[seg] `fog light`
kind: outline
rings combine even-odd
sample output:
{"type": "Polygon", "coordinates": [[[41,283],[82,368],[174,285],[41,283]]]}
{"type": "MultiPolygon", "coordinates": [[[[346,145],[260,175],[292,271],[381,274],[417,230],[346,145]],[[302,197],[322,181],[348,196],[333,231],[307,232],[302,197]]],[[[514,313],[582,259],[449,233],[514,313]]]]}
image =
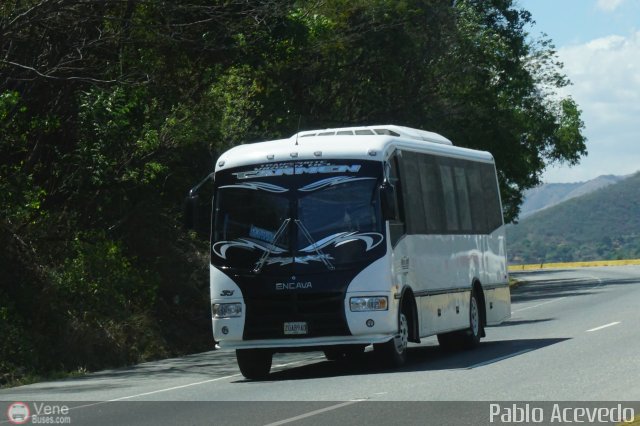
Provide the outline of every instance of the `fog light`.
{"type": "Polygon", "coordinates": [[[240,317],[242,314],[242,303],[225,303],[217,304],[217,303],[212,305],[212,313],[213,317],[217,318],[221,318],[240,317]]]}
{"type": "Polygon", "coordinates": [[[388,300],[386,296],[374,296],[370,297],[352,297],[350,300],[350,310],[353,312],[376,311],[382,311],[388,309],[388,300]]]}
{"type": "Polygon", "coordinates": [[[372,319],[368,319],[366,322],[366,326],[370,328],[372,328],[375,324],[374,320],[372,319]]]}
{"type": "Polygon", "coordinates": [[[223,326],[221,329],[222,334],[227,335],[229,332],[229,330],[227,326],[223,326]]]}

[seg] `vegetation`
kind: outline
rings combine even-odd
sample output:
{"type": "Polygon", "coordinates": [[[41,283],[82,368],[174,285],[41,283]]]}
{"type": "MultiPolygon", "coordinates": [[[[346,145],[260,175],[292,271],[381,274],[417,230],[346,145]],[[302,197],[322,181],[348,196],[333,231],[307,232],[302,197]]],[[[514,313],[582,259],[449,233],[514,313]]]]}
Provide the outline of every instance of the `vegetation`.
{"type": "Polygon", "coordinates": [[[618,183],[544,210],[524,219],[517,225],[508,227],[509,256],[512,263],[531,263],[566,262],[600,260],[631,259],[640,258],[640,172],[618,183]]]}
{"type": "Polygon", "coordinates": [[[559,99],[553,92],[567,83],[549,40],[529,41],[525,30],[532,17],[508,0],[259,0],[180,0],[173,2],[142,0],[25,0],[0,3],[0,245],[4,248],[0,256],[0,380],[10,381],[23,374],[94,369],[210,348],[206,242],[180,226],[180,203],[188,188],[210,171],[219,153],[237,143],[290,135],[299,129],[358,124],[393,123],[439,131],[460,145],[492,151],[497,159],[506,218],[516,217],[523,190],[536,185],[546,164],[558,161],[575,164],[585,152],[580,111],[571,98],[559,99]]]}

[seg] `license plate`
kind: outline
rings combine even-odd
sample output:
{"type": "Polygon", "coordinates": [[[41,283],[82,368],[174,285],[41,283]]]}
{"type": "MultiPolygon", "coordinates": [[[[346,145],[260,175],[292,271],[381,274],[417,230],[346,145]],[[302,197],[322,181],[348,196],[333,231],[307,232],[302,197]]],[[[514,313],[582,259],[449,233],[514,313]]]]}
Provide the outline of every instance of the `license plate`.
{"type": "Polygon", "coordinates": [[[308,334],[308,324],[305,322],[284,322],[284,335],[299,335],[308,334]]]}

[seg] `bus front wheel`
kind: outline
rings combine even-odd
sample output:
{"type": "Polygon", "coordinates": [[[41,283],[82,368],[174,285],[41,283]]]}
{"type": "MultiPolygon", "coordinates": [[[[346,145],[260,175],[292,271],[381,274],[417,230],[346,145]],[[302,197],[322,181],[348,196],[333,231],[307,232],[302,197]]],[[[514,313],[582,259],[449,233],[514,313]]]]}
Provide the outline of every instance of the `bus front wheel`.
{"type": "Polygon", "coordinates": [[[236,349],[236,357],[239,368],[244,377],[251,380],[260,380],[268,377],[272,363],[272,354],[270,351],[262,349],[236,349]]]}
{"type": "Polygon", "coordinates": [[[404,311],[400,313],[398,320],[398,333],[389,342],[374,345],[374,351],[380,354],[384,363],[393,367],[398,367],[402,365],[406,362],[409,331],[409,323],[404,311]]]}

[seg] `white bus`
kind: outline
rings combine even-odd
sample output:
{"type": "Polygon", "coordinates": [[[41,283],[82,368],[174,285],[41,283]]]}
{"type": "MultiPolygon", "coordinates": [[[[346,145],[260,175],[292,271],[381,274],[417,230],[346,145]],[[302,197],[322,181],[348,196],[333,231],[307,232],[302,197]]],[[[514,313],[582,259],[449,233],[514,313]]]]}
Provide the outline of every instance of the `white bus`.
{"type": "Polygon", "coordinates": [[[494,160],[490,153],[457,147],[439,134],[393,125],[303,131],[287,139],[241,145],[229,150],[219,158],[215,169],[211,243],[210,282],[214,342],[221,348],[235,349],[240,370],[249,380],[267,377],[274,352],[323,350],[330,361],[356,355],[369,345],[393,366],[404,363],[408,344],[436,334],[441,345],[453,348],[474,347],[485,334],[485,326],[498,324],[510,316],[510,294],[508,284],[505,233],[494,160]]]}

